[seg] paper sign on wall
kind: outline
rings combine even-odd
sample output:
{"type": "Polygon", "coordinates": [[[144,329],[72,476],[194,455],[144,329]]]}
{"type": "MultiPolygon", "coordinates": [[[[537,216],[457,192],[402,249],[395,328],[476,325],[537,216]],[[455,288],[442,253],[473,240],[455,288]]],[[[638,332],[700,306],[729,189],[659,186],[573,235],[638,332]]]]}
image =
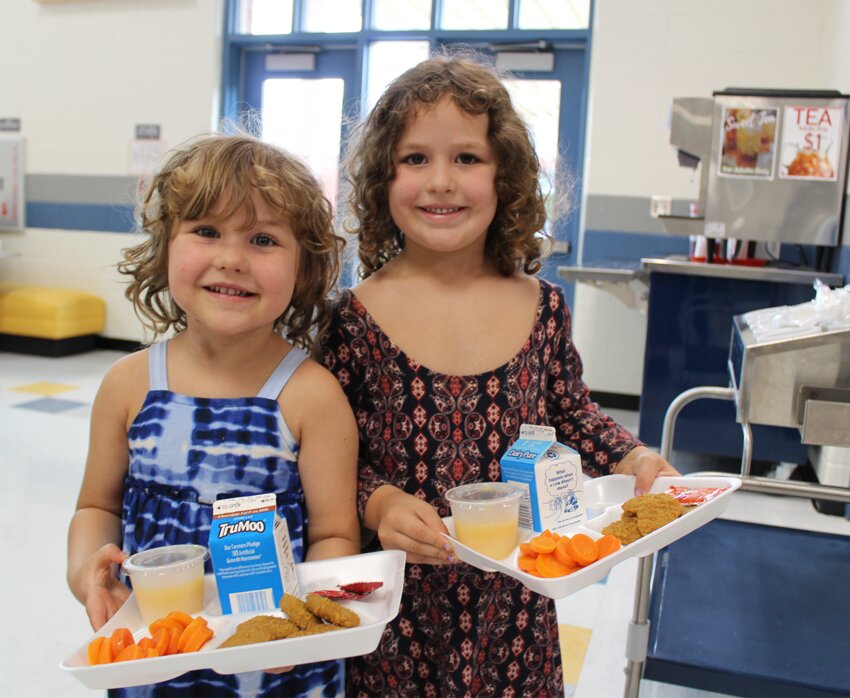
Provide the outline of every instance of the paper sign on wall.
{"type": "Polygon", "coordinates": [[[0,136],[0,229],[7,230],[22,230],[25,224],[24,219],[24,138],[8,136],[0,136]]]}

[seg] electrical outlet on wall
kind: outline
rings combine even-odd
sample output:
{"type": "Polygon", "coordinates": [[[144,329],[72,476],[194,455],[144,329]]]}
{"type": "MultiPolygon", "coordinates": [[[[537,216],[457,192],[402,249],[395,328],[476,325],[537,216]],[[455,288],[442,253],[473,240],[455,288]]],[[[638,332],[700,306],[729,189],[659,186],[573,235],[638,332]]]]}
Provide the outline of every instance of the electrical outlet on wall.
{"type": "Polygon", "coordinates": [[[668,196],[652,195],[651,200],[650,215],[654,218],[661,216],[670,216],[672,212],[672,197],[668,196]]]}

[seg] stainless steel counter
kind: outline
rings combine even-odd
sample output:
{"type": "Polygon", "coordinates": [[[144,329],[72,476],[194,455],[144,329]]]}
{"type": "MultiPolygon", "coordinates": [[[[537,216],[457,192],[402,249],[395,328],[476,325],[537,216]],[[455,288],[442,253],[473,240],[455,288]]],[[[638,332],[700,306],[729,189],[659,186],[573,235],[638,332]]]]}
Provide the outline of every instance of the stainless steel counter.
{"type": "Polygon", "coordinates": [[[728,264],[712,264],[691,262],[684,258],[670,257],[672,258],[641,258],[641,270],[654,273],[667,273],[724,278],[791,283],[812,284],[817,279],[831,286],[843,286],[843,275],[832,273],[774,267],[758,267],[728,264]]]}
{"type": "Polygon", "coordinates": [[[689,261],[683,257],[671,257],[667,258],[644,258],[640,260],[640,268],[618,267],[558,267],[558,276],[565,281],[572,282],[628,283],[634,281],[646,281],[650,273],[663,273],[710,277],[806,284],[812,284],[817,278],[831,286],[842,286],[845,280],[841,274],[774,267],[758,267],[723,264],[711,264],[689,261]]]}

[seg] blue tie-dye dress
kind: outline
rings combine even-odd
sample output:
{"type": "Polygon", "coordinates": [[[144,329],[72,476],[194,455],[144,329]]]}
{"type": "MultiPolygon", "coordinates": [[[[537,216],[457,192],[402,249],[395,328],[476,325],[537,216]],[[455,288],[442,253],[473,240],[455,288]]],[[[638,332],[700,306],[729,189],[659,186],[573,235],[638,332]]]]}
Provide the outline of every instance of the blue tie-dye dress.
{"type": "MultiPolygon", "coordinates": [[[[129,467],[123,504],[123,548],[128,554],[165,544],[195,543],[207,546],[213,503],[218,498],[277,492],[278,513],[287,520],[296,562],[303,561],[306,518],[304,496],[297,465],[298,446],[283,418],[276,398],[306,355],[295,347],[286,355],[256,397],[223,399],[189,397],[169,391],[166,370],[167,341],[153,345],[149,351],[150,390],[140,411],[129,430],[129,467]]],[[[165,683],[110,691],[110,695],[129,696],[335,696],[343,694],[343,661],[302,665],[283,675],[260,672],[224,676],[210,670],[191,672],[165,683]]]]}

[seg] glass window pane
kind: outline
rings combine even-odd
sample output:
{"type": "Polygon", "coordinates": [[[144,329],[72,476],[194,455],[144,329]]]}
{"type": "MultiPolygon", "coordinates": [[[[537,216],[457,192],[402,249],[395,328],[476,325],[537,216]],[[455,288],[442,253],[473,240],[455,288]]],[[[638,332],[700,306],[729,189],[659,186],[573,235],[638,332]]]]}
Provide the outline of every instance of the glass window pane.
{"type": "Polygon", "coordinates": [[[587,29],[589,25],[589,0],[519,0],[519,29],[587,29]]]}
{"type": "Polygon", "coordinates": [[[362,29],[361,0],[304,0],[303,32],[358,32],[362,29]]]}
{"type": "Polygon", "coordinates": [[[293,7],[292,0],[241,0],[239,7],[239,32],[250,34],[287,34],[292,32],[292,11],[293,7]]]}
{"type": "Polygon", "coordinates": [[[382,41],[371,43],[368,50],[366,95],[367,94],[366,110],[372,108],[390,81],[412,66],[428,58],[430,54],[430,45],[428,41],[382,41]]]}
{"type": "Polygon", "coordinates": [[[471,29],[506,29],[508,25],[508,0],[443,0],[440,21],[440,28],[456,30],[471,29]]]}
{"type": "Polygon", "coordinates": [[[262,109],[262,139],[298,155],[304,159],[318,177],[329,200],[335,203],[338,187],[338,171],[343,110],[344,81],[336,78],[311,79],[282,78],[265,80],[263,84],[262,109]],[[293,105],[311,105],[311,109],[294,109],[293,105]]]}
{"type": "Polygon", "coordinates": [[[561,95],[561,82],[556,80],[506,79],[504,83],[518,112],[528,125],[532,134],[536,151],[541,164],[542,175],[541,184],[544,194],[550,193],[556,183],[555,178],[558,155],[559,128],[561,95]]]}
{"type": "Polygon", "coordinates": [[[432,5],[431,0],[374,0],[373,7],[373,18],[372,25],[375,29],[384,30],[401,30],[430,29],[432,5]]]}

